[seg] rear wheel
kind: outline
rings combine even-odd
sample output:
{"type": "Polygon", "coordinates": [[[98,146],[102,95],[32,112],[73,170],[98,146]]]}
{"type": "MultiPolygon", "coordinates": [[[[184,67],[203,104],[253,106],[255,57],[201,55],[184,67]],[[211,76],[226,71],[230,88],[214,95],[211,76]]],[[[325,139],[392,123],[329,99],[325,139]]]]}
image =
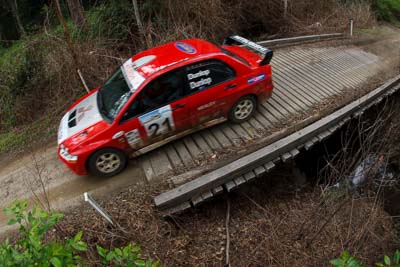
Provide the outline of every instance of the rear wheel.
{"type": "Polygon", "coordinates": [[[119,173],[126,167],[127,163],[127,156],[121,151],[116,149],[110,148],[106,148],[98,151],[93,154],[90,158],[88,164],[89,172],[97,176],[104,177],[110,177],[115,175],[119,173]]]}
{"type": "Polygon", "coordinates": [[[240,123],[245,121],[252,117],[256,109],[256,101],[255,97],[249,95],[241,98],[235,103],[231,109],[229,116],[229,120],[230,120],[235,123],[240,123]]]}

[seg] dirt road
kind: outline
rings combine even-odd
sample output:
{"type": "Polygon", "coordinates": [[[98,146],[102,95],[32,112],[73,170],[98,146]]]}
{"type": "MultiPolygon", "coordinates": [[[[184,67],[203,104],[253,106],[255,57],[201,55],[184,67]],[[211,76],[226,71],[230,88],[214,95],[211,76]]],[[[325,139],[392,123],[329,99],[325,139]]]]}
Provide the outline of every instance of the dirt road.
{"type": "MultiPolygon", "coordinates": [[[[92,192],[98,196],[119,190],[133,184],[143,183],[146,180],[143,169],[132,161],[130,163],[126,171],[111,179],[89,176],[78,176],[69,171],[57,158],[56,145],[57,144],[53,143],[44,148],[28,154],[7,164],[0,164],[0,187],[1,193],[0,204],[1,210],[15,199],[27,199],[31,203],[39,201],[45,205],[49,201],[54,209],[61,210],[73,206],[83,201],[83,192],[92,192]]],[[[9,227],[4,227],[7,219],[3,213],[0,213],[0,233],[9,227]]]]}

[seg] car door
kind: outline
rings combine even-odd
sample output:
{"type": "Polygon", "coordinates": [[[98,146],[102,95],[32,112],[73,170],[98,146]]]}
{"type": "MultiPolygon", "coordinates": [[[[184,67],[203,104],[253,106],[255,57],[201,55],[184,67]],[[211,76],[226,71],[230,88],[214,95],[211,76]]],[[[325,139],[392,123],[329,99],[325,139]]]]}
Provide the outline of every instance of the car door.
{"type": "Polygon", "coordinates": [[[195,126],[224,116],[229,108],[226,97],[229,95],[229,91],[234,89],[237,86],[235,82],[236,76],[235,71],[225,63],[216,59],[206,60],[186,67],[186,78],[187,86],[186,93],[189,97],[187,102],[190,103],[191,115],[192,121],[195,126]]]}
{"type": "Polygon", "coordinates": [[[178,69],[166,73],[156,78],[150,82],[137,94],[121,120],[120,126],[123,131],[128,142],[132,148],[136,150],[161,141],[168,137],[179,133],[191,127],[191,119],[189,115],[189,106],[184,98],[184,69],[178,69]]]}

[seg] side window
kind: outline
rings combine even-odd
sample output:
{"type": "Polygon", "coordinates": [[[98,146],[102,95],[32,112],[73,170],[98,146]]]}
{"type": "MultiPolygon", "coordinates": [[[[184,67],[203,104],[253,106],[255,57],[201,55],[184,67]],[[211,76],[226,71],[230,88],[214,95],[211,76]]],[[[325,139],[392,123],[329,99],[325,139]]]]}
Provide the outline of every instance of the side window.
{"type": "Polygon", "coordinates": [[[157,78],[152,81],[138,94],[133,102],[124,115],[121,121],[122,122],[126,121],[132,118],[150,111],[163,106],[181,98],[184,94],[184,69],[178,69],[167,73],[157,78]]]}
{"type": "Polygon", "coordinates": [[[188,85],[188,94],[208,88],[223,82],[225,82],[235,77],[236,76],[234,70],[226,64],[221,61],[217,60],[208,60],[186,67],[186,78],[188,85]]]}

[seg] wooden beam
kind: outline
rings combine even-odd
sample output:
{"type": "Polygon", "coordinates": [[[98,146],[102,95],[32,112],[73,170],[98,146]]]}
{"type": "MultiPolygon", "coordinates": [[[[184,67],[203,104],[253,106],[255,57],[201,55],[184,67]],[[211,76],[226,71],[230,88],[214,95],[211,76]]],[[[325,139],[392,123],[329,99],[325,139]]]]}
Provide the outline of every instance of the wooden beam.
{"type": "Polygon", "coordinates": [[[313,42],[324,41],[328,40],[345,38],[345,35],[341,33],[331,33],[333,34],[328,34],[314,35],[295,37],[278,39],[262,41],[257,43],[264,46],[269,47],[283,45],[288,45],[301,43],[308,42],[313,42]]]}

